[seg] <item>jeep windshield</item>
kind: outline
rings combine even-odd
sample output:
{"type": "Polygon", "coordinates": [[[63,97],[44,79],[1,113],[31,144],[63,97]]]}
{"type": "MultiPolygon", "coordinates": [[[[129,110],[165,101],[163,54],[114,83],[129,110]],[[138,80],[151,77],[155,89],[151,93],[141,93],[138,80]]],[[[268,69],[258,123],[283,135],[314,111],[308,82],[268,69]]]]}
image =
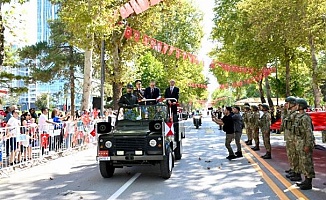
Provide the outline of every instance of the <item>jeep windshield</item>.
{"type": "Polygon", "coordinates": [[[154,120],[161,120],[167,118],[168,114],[168,109],[166,105],[164,104],[158,104],[154,105],[141,105],[134,107],[120,107],[118,112],[117,123],[116,125],[119,126],[125,124],[138,126],[142,123],[139,122],[148,122],[154,120]]]}

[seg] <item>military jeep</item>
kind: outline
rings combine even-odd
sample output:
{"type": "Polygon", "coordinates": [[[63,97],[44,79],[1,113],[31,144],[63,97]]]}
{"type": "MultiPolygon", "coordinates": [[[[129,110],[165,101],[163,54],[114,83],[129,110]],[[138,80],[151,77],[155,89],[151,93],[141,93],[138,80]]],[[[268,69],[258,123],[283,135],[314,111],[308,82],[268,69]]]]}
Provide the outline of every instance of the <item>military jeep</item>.
{"type": "Polygon", "coordinates": [[[108,178],[112,177],[116,168],[121,168],[125,166],[154,165],[159,164],[162,178],[166,179],[170,178],[174,164],[174,160],[180,160],[182,156],[182,140],[185,136],[185,130],[184,123],[177,114],[173,115],[168,105],[164,103],[159,103],[154,105],[145,105],[123,106],[119,108],[116,121],[114,126],[107,122],[101,122],[97,124],[98,143],[97,156],[99,163],[99,169],[101,174],[104,178],[108,178]]]}

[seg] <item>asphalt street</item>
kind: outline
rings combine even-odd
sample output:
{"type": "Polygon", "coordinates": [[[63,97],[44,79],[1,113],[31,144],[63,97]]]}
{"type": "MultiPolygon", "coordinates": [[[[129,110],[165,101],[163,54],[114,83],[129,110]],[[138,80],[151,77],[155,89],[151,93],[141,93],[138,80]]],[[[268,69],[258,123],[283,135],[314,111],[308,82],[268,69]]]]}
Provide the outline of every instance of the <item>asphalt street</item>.
{"type": "MultiPolygon", "coordinates": [[[[326,199],[326,192],[321,188],[303,192],[291,183],[286,180],[279,174],[281,169],[277,169],[273,164],[260,159],[259,155],[243,145],[244,157],[230,161],[225,158],[228,154],[224,146],[225,135],[218,127],[210,118],[204,118],[202,127],[196,129],[192,125],[190,118],[187,122],[186,137],[183,141],[183,156],[181,160],[176,162],[171,178],[167,180],[161,179],[159,166],[133,167],[128,167],[117,169],[113,177],[108,179],[101,178],[96,159],[96,147],[50,161],[38,166],[12,173],[0,179],[0,199],[113,199],[130,199],[134,200],[145,199],[166,200],[164,199],[187,200],[245,199],[326,199]]],[[[243,136],[244,141],[247,136],[243,136]]]]}

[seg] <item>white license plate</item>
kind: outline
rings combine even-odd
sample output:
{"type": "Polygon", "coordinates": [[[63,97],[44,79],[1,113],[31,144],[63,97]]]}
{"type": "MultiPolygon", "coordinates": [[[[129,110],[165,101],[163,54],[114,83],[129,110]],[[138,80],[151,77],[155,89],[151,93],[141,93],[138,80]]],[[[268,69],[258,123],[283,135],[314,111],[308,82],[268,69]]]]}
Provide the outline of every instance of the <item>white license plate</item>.
{"type": "Polygon", "coordinates": [[[101,161],[106,161],[110,160],[110,157],[98,157],[98,160],[101,161]]]}

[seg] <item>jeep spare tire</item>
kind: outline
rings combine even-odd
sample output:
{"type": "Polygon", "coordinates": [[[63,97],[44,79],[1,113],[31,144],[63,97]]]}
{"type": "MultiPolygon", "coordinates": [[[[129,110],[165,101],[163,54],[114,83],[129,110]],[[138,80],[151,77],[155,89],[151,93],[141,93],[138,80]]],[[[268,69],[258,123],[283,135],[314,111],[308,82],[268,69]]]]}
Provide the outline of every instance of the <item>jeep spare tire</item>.
{"type": "Polygon", "coordinates": [[[105,161],[101,161],[99,162],[100,174],[101,174],[103,178],[111,178],[113,176],[115,169],[115,167],[110,163],[112,162],[105,161]]]}
{"type": "Polygon", "coordinates": [[[169,179],[170,178],[172,174],[173,164],[173,158],[172,151],[170,147],[169,146],[166,150],[166,155],[162,158],[164,159],[160,162],[160,166],[161,174],[162,178],[167,179],[169,179]]]}

